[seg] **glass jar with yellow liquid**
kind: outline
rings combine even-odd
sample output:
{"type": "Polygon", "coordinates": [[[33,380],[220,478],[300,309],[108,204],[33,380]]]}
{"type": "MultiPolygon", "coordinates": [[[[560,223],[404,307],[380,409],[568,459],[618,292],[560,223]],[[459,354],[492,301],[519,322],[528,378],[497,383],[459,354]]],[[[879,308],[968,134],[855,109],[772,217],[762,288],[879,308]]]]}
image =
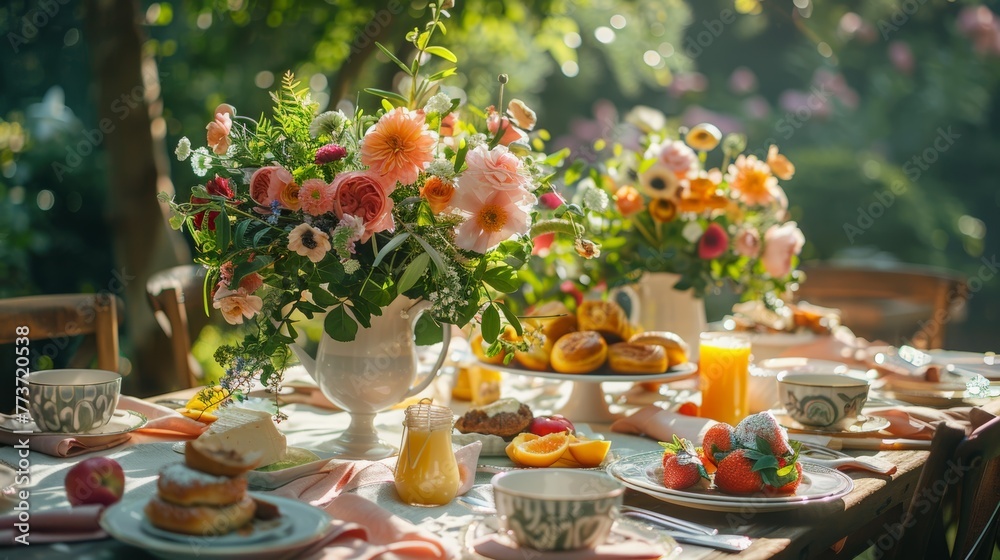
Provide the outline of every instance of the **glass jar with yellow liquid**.
{"type": "Polygon", "coordinates": [[[400,499],[406,503],[419,506],[438,506],[448,504],[456,495],[461,483],[457,462],[452,446],[453,415],[450,408],[422,402],[411,406],[405,410],[404,431],[400,452],[395,471],[395,486],[400,499]]]}
{"type": "Polygon", "coordinates": [[[745,334],[725,332],[708,332],[700,334],[699,367],[701,382],[702,404],[700,410],[700,416],[735,425],[749,414],[748,392],[751,345],[749,338],[745,334]]]}

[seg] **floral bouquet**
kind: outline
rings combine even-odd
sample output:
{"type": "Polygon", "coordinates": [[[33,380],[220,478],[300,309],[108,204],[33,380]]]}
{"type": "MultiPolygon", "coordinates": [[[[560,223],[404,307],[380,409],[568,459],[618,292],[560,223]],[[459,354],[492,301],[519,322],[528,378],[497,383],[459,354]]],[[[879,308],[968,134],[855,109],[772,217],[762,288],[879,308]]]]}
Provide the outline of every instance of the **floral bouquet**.
{"type": "MultiPolygon", "coordinates": [[[[589,219],[582,221],[591,236],[602,243],[606,255],[589,262],[574,259],[579,250],[544,238],[536,241],[535,252],[544,256],[531,279],[561,275],[568,278],[586,277],[592,284],[600,280],[613,287],[637,281],[644,272],[668,272],[680,275],[675,290],[691,290],[701,297],[728,281],[747,300],[782,292],[798,276],[794,270],[805,239],[795,222],[787,221],[787,197],[779,183],[793,178],[795,167],[772,144],[764,160],[744,153],[746,138],[731,133],[724,140],[717,126],[702,124],[673,136],[665,130],[633,130],[638,140],[631,150],[620,144],[596,143],[607,158],[587,169],[580,161],[566,170],[565,182],[576,185],[575,202],[589,212],[589,219]],[[711,168],[707,163],[715,150],[722,146],[717,166],[711,168]]],[[[562,291],[577,291],[579,287],[563,286],[562,291]]]]}
{"type": "MultiPolygon", "coordinates": [[[[432,22],[406,36],[416,50],[411,64],[404,63],[381,44],[377,45],[403,73],[407,95],[372,89],[365,90],[382,98],[382,108],[374,114],[329,111],[317,114],[317,106],[289,74],[274,98],[273,117],[254,120],[240,115],[229,105],[220,105],[207,128],[207,146],[191,151],[189,139],[182,138],[175,153],[182,160],[190,157],[195,174],[212,178],[193,188],[189,202],[170,202],[174,228],[188,227],[199,250],[197,261],[207,266],[206,297],[230,324],[250,324],[242,344],[220,348],[215,357],[228,370],[222,386],[231,391],[247,390],[256,376],[269,387],[277,387],[291,358],[287,345],[294,342],[296,317],[325,313],[324,331],[336,341],[349,341],[399,295],[431,302],[430,321],[460,325],[480,320],[485,340],[498,344],[502,316],[519,331],[520,325],[512,310],[496,297],[520,288],[516,273],[529,257],[534,229],[581,233],[569,220],[552,217],[543,221],[535,208],[537,197],[551,190],[549,182],[566,151],[548,157],[534,152],[528,142],[537,117],[523,102],[512,100],[505,115],[491,107],[484,112],[468,108],[472,120],[459,119],[460,102],[439,91],[439,82],[454,73],[455,54],[431,43],[436,31],[444,31],[447,11],[431,3],[432,22]],[[421,67],[429,58],[446,66],[425,78],[421,67]]],[[[506,76],[499,76],[500,107],[506,76]]]]}

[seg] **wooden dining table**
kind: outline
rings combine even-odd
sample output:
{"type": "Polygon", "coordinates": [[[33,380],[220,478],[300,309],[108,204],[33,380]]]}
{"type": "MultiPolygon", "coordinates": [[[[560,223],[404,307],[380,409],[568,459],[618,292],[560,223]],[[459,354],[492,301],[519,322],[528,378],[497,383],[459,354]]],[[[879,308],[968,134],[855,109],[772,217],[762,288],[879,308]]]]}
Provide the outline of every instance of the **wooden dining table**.
{"type": "MultiPolygon", "coordinates": [[[[721,533],[744,534],[752,538],[752,546],[737,554],[683,544],[680,559],[791,559],[833,557],[849,558],[871,546],[891,547],[891,538],[883,535],[902,519],[928,452],[923,450],[849,451],[854,456],[875,456],[898,467],[893,475],[880,475],[864,471],[847,471],[855,486],[851,492],[840,499],[779,512],[757,512],[752,504],[737,512],[706,511],[667,503],[628,489],[625,503],[714,527],[721,533]]],[[[347,427],[347,413],[299,403],[286,406],[290,419],[279,426],[293,446],[318,447],[347,427]]],[[[181,460],[179,455],[170,450],[170,442],[116,447],[95,453],[119,459],[127,473],[126,499],[153,495],[156,471],[128,463],[139,456],[166,464],[181,460]]],[[[110,539],[96,541],[23,547],[2,551],[26,559],[73,557],[81,560],[146,558],[148,553],[110,539]]],[[[414,508],[394,500],[393,492],[368,492],[374,499],[395,514],[433,531],[441,531],[443,538],[463,538],[454,528],[467,526],[476,514],[455,504],[441,508],[414,508]]],[[[36,457],[32,495],[43,497],[32,507],[35,512],[66,506],[62,486],[66,469],[88,455],[75,458],[36,457]]],[[[540,414],[557,407],[569,388],[555,381],[507,379],[503,391],[528,403],[540,414]]],[[[660,449],[655,439],[611,432],[608,425],[593,424],[581,427],[591,435],[612,440],[612,452],[619,455],[660,449]]],[[[402,409],[379,413],[377,425],[386,441],[400,441],[402,409]]],[[[152,402],[174,402],[188,398],[195,390],[148,398],[152,402]]],[[[487,488],[493,473],[487,468],[476,474],[476,485],[487,488]]],[[[622,383],[604,384],[609,393],[624,393],[630,386],[622,383]]],[[[689,391],[665,388],[660,396],[667,401],[689,391]]],[[[17,452],[10,447],[1,447],[0,460],[11,462],[17,452]]],[[[450,393],[445,376],[429,391],[450,393]]],[[[480,457],[480,465],[508,460],[504,458],[480,457]]],[[[453,411],[460,414],[469,403],[452,402],[453,411]]],[[[629,403],[613,405],[615,411],[628,411],[629,403]]],[[[463,547],[463,558],[481,558],[463,547]]]]}

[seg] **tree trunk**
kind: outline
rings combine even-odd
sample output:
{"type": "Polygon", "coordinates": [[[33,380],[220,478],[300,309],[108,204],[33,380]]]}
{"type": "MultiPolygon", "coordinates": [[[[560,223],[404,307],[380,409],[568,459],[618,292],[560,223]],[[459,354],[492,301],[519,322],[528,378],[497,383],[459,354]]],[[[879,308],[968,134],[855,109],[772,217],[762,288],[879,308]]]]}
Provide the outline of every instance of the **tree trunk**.
{"type": "Polygon", "coordinates": [[[128,360],[122,363],[126,375],[124,392],[146,395],[171,389],[173,363],[168,340],[156,322],[146,295],[146,283],[151,273],[191,260],[181,235],[168,227],[164,207],[157,202],[157,190],[173,194],[164,142],[166,128],[155,59],[143,53],[144,34],[140,26],[143,12],[136,0],[87,0],[85,17],[98,107],[99,126],[106,130],[104,148],[108,158],[109,196],[108,218],[112,225],[118,276],[122,279],[125,310],[123,325],[127,328],[124,346],[128,360]]]}

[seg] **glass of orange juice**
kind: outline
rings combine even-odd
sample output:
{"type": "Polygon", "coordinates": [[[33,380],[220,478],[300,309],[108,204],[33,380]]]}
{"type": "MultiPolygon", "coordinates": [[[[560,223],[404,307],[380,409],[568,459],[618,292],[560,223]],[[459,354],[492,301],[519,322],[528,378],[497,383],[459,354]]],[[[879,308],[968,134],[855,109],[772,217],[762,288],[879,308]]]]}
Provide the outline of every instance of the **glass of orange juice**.
{"type": "Polygon", "coordinates": [[[700,416],[735,425],[749,414],[748,393],[751,346],[750,340],[745,334],[726,332],[707,332],[700,335],[700,356],[699,367],[701,382],[702,404],[700,411],[700,416]]]}
{"type": "Polygon", "coordinates": [[[401,500],[412,505],[433,507],[448,504],[456,495],[461,483],[457,462],[452,446],[452,433],[453,415],[450,408],[423,402],[406,407],[403,438],[394,476],[396,490],[401,500]]]}

